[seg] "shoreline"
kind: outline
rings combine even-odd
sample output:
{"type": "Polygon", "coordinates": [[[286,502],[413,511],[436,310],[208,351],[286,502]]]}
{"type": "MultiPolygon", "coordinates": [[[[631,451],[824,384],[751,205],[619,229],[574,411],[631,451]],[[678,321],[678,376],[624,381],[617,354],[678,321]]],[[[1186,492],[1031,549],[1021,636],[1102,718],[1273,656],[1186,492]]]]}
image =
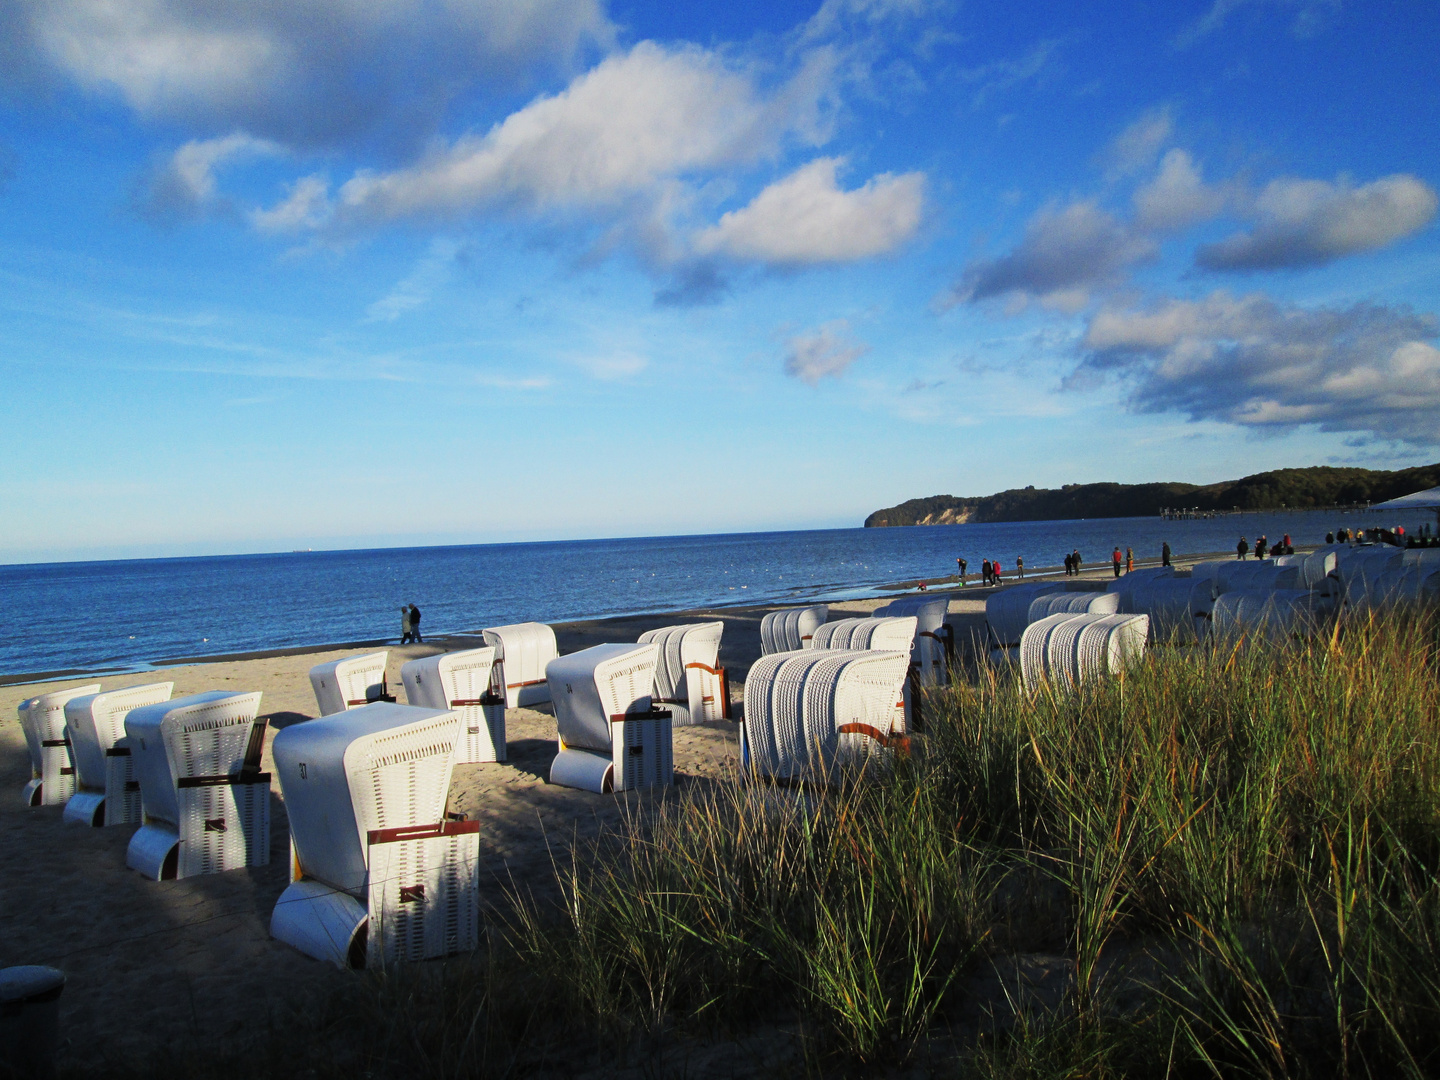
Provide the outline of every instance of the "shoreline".
{"type": "MultiPolygon", "coordinates": [[[[929,592],[956,600],[976,599],[1017,584],[1013,562],[1004,570],[1000,586],[982,586],[980,573],[967,573],[963,584],[957,574],[911,579],[821,592],[816,596],[755,603],[720,603],[694,608],[642,611],[553,622],[557,636],[574,633],[589,640],[600,627],[628,628],[631,624],[668,619],[685,620],[707,615],[744,622],[752,612],[755,621],[770,611],[822,603],[831,606],[885,600],[898,595],[918,592],[919,581],[924,581],[929,592]],[[860,594],[835,596],[837,592],[860,594]]],[[[113,664],[0,674],[0,687],[28,685],[101,676],[116,677],[160,672],[177,667],[293,657],[338,651],[396,649],[396,638],[367,638],[344,641],[314,642],[254,650],[236,650],[187,656],[169,656],[130,665],[113,664]]],[[[426,644],[445,644],[450,648],[479,645],[481,628],[438,633],[426,638],[426,644]]],[[[1234,552],[1203,552],[1171,556],[1178,569],[1199,562],[1233,557],[1234,552]]],[[[1063,576],[1063,565],[1028,567],[1023,581],[1063,576]]],[[[1108,560],[1085,564],[1080,577],[1103,576],[1111,572],[1108,560]]],[[[1136,570],[1160,566],[1159,556],[1135,559],[1136,570]]],[[[1316,545],[1295,546],[1297,552],[1313,549],[1316,545]]]]}

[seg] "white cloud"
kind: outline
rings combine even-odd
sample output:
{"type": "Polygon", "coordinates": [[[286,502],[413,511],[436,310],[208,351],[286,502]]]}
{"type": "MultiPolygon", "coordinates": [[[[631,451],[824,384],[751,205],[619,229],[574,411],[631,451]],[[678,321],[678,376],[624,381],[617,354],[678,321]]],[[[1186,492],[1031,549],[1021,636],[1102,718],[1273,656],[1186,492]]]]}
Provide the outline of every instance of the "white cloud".
{"type": "Polygon", "coordinates": [[[716,225],[697,234],[693,245],[702,254],[723,254],[775,264],[808,264],[852,261],[891,252],[912,237],[920,224],[924,201],[925,179],[923,173],[881,174],[855,190],[843,191],[836,185],[836,172],[844,159],[820,158],[766,187],[746,207],[724,214],[716,225]]]}
{"type": "Polygon", "coordinates": [[[577,360],[577,364],[592,377],[602,381],[619,381],[638,375],[650,365],[647,357],[625,351],[601,356],[588,356],[577,360]]]}
{"type": "Polygon", "coordinates": [[[141,203],[145,211],[158,215],[193,215],[213,208],[221,201],[217,193],[216,170],[223,165],[241,158],[279,154],[283,150],[273,143],[240,132],[221,137],[187,142],[152,170],[144,185],[141,203]]]}
{"type": "Polygon", "coordinates": [[[1215,217],[1225,209],[1228,201],[1227,191],[1206,185],[1189,153],[1181,149],[1172,149],[1165,156],[1155,178],[1135,191],[1133,198],[1136,211],[1136,224],[1147,231],[1168,232],[1180,231],[1215,217]]]}
{"type": "Polygon", "coordinates": [[[815,387],[823,377],[839,378],[858,359],[870,351],[870,345],[851,339],[848,320],[840,319],[824,324],[813,331],[792,336],[786,339],[785,372],[815,387]]]}
{"type": "Polygon", "coordinates": [[[827,94],[834,59],[828,50],[816,50],[795,78],[769,97],[759,92],[750,74],[725,63],[717,54],[696,48],[669,49],[644,41],[627,53],[608,58],[557,95],[539,98],[482,136],[468,136],[412,167],[385,174],[359,174],[340,188],[340,207],[349,218],[382,219],[421,215],[457,215],[491,203],[513,202],[539,210],[614,206],[671,178],[753,162],[776,152],[788,135],[818,141],[822,98],[827,94]]]}
{"type": "Polygon", "coordinates": [[[1295,10],[1295,17],[1291,25],[1291,32],[1298,37],[1309,37],[1323,29],[1330,21],[1341,6],[1341,0],[1214,0],[1206,14],[1186,28],[1178,37],[1176,43],[1178,47],[1185,48],[1220,29],[1234,12],[1244,7],[1261,5],[1295,10]]]}
{"type": "Polygon", "coordinates": [[[331,211],[328,182],[321,175],[312,175],[300,179],[290,186],[288,196],[269,209],[257,208],[250,212],[249,220],[256,229],[263,232],[279,233],[319,227],[327,220],[331,211]]]}
{"type": "Polygon", "coordinates": [[[116,94],[138,113],[212,126],[237,126],[288,143],[334,143],[388,120],[410,129],[434,120],[446,101],[475,84],[512,84],[534,66],[565,66],[588,45],[608,43],[614,35],[600,0],[290,0],[281,3],[247,0],[12,0],[19,10],[5,24],[14,40],[0,52],[27,56],[95,92],[116,94]]]}
{"type": "Polygon", "coordinates": [[[1024,302],[1031,299],[1065,310],[1075,310],[1087,303],[1093,288],[1115,282],[1131,266],[1156,256],[1155,241],[1137,232],[1091,201],[1080,201],[1059,209],[1047,208],[1030,220],[1020,244],[1006,256],[973,263],[952,289],[937,302],[939,307],[1005,296],[1024,302]]]}
{"type": "Polygon", "coordinates": [[[1000,60],[961,71],[961,78],[978,85],[971,100],[974,108],[981,108],[991,96],[1032,80],[1040,80],[1052,66],[1052,59],[1063,43],[1060,38],[1040,41],[1023,57],[1000,60]]]}
{"type": "Polygon", "coordinates": [[[455,262],[462,249],[462,245],[450,238],[437,238],[432,241],[426,254],[408,275],[403,279],[384,297],[369,306],[366,321],[392,321],[428,303],[436,291],[449,280],[455,262]]]}
{"type": "Polygon", "coordinates": [[[1133,382],[1132,406],[1141,411],[1179,410],[1194,419],[1213,419],[1250,427],[1282,427],[1313,423],[1326,431],[1363,432],[1382,439],[1402,439],[1418,445],[1440,444],[1440,352],[1431,343],[1440,332],[1440,320],[1405,309],[1363,304],[1340,308],[1309,308],[1277,302],[1261,294],[1238,297],[1218,291],[1201,301],[1167,300],[1146,309],[1105,308],[1092,317],[1082,345],[1086,355],[1080,370],[1118,372],[1133,382]]]}
{"type": "Polygon", "coordinates": [[[1356,187],[1343,177],[1335,182],[1286,178],[1271,181],[1254,200],[1253,213],[1258,222],[1254,230],[1205,247],[1197,253],[1197,262],[1207,269],[1248,271],[1320,266],[1346,256],[1378,249],[1421,230],[1435,218],[1438,202],[1435,190],[1413,175],[1397,174],[1356,187]]]}
{"type": "Polygon", "coordinates": [[[1171,110],[1167,106],[1149,110],[1117,136],[1107,150],[1108,172],[1115,177],[1132,175],[1149,168],[1173,134],[1174,126],[1171,110]]]}

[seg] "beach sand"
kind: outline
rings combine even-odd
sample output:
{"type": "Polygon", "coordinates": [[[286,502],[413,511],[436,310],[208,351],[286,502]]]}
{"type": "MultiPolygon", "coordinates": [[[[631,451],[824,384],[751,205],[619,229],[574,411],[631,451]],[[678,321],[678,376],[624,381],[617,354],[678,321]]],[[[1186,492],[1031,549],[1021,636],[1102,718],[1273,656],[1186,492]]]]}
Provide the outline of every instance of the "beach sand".
{"type": "MultiPolygon", "coordinates": [[[[153,883],[125,866],[125,851],[134,827],[89,828],[61,823],[61,806],[29,808],[20,799],[30,769],[15,706],[35,694],[98,681],[107,689],[173,679],[175,696],[220,688],[263,692],[261,711],[274,731],[317,715],[307,673],[313,665],[357,652],[355,645],[167,666],[153,672],[0,686],[0,966],[33,963],[60,967],[69,979],[61,1001],[61,1067],[87,1070],[164,1045],[199,1047],[254,1031],[352,975],[304,956],[268,936],[270,913],[288,881],[288,826],[277,783],[273,785],[270,865],[177,881],[153,883]]],[[[481,822],[483,901],[500,905],[509,887],[539,895],[554,891],[553,863],[567,864],[569,846],[619,822],[626,807],[645,795],[599,796],[546,783],[556,746],[553,715],[527,708],[507,711],[508,762],[456,767],[450,795],[452,808],[481,822]]],[[[771,607],[730,608],[555,625],[562,654],[607,641],[634,641],[645,629],[719,618],[726,623],[720,660],[729,670],[732,701],[741,702],[745,674],[760,653],[759,621],[771,607]]],[[[675,728],[676,789],[718,781],[735,764],[736,724],[721,722],[675,728]]],[[[403,701],[400,666],[418,656],[479,645],[478,638],[451,638],[389,649],[387,680],[403,701]]],[[[962,632],[983,626],[984,594],[952,601],[950,619],[962,632]]],[[[883,600],[831,603],[832,618],[866,614],[883,600]]],[[[263,767],[274,772],[268,736],[263,767]]]]}

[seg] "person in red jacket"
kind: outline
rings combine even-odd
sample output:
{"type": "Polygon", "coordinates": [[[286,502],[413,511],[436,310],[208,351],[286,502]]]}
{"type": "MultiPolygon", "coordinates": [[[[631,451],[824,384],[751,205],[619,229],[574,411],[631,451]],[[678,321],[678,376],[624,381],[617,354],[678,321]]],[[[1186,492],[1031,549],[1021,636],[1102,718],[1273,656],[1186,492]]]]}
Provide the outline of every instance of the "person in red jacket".
{"type": "Polygon", "coordinates": [[[1122,555],[1120,550],[1117,546],[1113,551],[1112,557],[1114,577],[1118,579],[1121,575],[1122,565],[1122,555]]]}
{"type": "Polygon", "coordinates": [[[998,560],[992,560],[992,574],[994,583],[998,585],[1002,582],[1002,578],[1001,565],[998,560]]]}

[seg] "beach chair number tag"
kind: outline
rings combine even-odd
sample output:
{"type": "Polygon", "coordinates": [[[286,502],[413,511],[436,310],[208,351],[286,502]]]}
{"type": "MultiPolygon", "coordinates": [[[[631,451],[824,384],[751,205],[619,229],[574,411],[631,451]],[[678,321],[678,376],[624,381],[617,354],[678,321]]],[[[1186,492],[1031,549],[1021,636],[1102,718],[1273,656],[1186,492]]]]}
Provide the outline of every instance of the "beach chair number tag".
{"type": "Polygon", "coordinates": [[[423,903],[425,896],[425,888],[423,884],[411,886],[401,886],[400,891],[400,903],[423,903]]]}
{"type": "Polygon", "coordinates": [[[204,828],[206,832],[218,832],[222,833],[226,831],[226,823],[224,818],[205,819],[204,828]]]}
{"type": "Polygon", "coordinates": [[[298,764],[299,775],[302,780],[307,778],[307,767],[306,763],[302,762],[298,764]]]}

